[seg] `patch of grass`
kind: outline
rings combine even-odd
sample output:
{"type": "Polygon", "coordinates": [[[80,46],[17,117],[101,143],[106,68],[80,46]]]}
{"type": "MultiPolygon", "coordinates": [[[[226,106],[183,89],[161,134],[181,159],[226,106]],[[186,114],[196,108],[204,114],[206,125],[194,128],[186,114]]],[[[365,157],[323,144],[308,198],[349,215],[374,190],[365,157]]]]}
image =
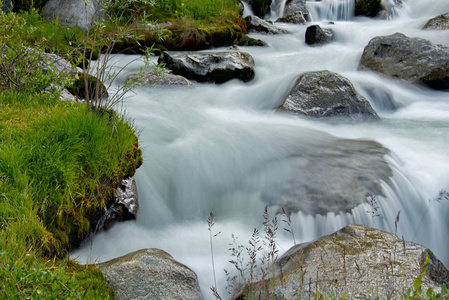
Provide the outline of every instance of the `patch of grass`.
{"type": "Polygon", "coordinates": [[[218,23],[225,20],[233,19],[239,16],[240,12],[238,6],[238,1],[234,0],[204,0],[200,1],[194,0],[165,0],[163,1],[158,1],[150,12],[153,18],[161,22],[170,21],[177,18],[187,18],[203,22],[203,24],[218,23]]]}
{"type": "Polygon", "coordinates": [[[63,257],[69,249],[78,243],[88,234],[94,215],[105,207],[107,201],[113,200],[114,188],[123,178],[132,174],[141,161],[134,128],[121,117],[107,113],[91,113],[85,105],[62,102],[54,96],[39,94],[35,95],[4,92],[0,94],[0,156],[0,280],[0,297],[18,299],[43,295],[47,298],[108,298],[109,292],[100,271],[87,267],[79,267],[67,261],[46,261],[51,257],[63,257]]]}

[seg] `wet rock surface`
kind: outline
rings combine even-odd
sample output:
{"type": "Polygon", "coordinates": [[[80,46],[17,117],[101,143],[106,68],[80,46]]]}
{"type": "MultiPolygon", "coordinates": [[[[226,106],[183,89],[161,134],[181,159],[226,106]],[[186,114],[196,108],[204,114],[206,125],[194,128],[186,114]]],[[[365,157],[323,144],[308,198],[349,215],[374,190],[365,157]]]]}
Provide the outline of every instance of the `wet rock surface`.
{"type": "Polygon", "coordinates": [[[136,219],[138,211],[139,206],[138,199],[138,193],[136,183],[133,176],[124,180],[121,183],[117,188],[115,192],[115,201],[106,209],[104,213],[99,220],[96,226],[94,233],[111,228],[116,222],[121,221],[125,221],[129,220],[136,219]]]}
{"type": "Polygon", "coordinates": [[[322,28],[318,25],[311,25],[313,26],[309,26],[306,30],[305,36],[305,40],[306,44],[311,45],[316,45],[329,43],[333,41],[334,39],[334,35],[332,29],[326,28],[322,28]]]}
{"type": "Polygon", "coordinates": [[[304,0],[288,0],[285,5],[283,17],[279,18],[276,22],[280,22],[298,24],[306,24],[309,19],[309,12],[306,6],[306,1],[304,0]]]}
{"type": "Polygon", "coordinates": [[[284,30],[277,27],[271,23],[260,18],[256,16],[246,16],[245,19],[248,31],[259,32],[270,34],[284,34],[288,32],[284,30]]]}
{"type": "Polygon", "coordinates": [[[168,71],[164,69],[158,75],[154,70],[148,69],[150,70],[145,70],[141,77],[139,74],[134,74],[129,76],[129,79],[134,80],[135,78],[135,84],[139,86],[150,86],[154,87],[173,86],[192,86],[192,83],[187,79],[182,76],[172,74],[168,71]]]}
{"type": "Polygon", "coordinates": [[[234,79],[238,79],[247,82],[253,79],[255,75],[254,64],[254,60],[248,53],[235,51],[221,52],[174,52],[164,51],[159,58],[158,62],[166,63],[166,68],[171,70],[175,74],[201,82],[210,81],[217,83],[222,83],[234,79]]]}
{"type": "Polygon", "coordinates": [[[431,19],[427,22],[423,28],[423,29],[428,30],[449,30],[449,13],[447,13],[442,15],[441,15],[431,19]]]}
{"type": "Polygon", "coordinates": [[[423,83],[435,89],[449,89],[449,47],[433,44],[427,40],[419,38],[410,38],[400,33],[396,33],[389,36],[374,37],[364,49],[359,65],[359,69],[364,70],[369,70],[384,74],[392,78],[403,79],[413,83],[423,83]]]}
{"type": "Polygon", "coordinates": [[[356,92],[353,86],[348,79],[338,74],[327,71],[318,71],[305,73],[299,76],[293,88],[281,106],[280,110],[291,112],[314,118],[321,118],[351,121],[372,120],[379,119],[376,113],[372,108],[370,103],[356,92]]]}
{"type": "MultiPolygon", "coordinates": [[[[258,282],[252,285],[253,294],[256,299],[266,297],[265,283],[275,287],[275,295],[270,295],[274,299],[307,299],[316,296],[316,290],[325,295],[343,296],[343,291],[348,299],[401,299],[401,294],[406,293],[408,288],[413,287],[414,280],[422,273],[427,254],[430,260],[427,271],[423,276],[422,290],[426,291],[429,287],[439,292],[443,283],[449,284],[449,272],[430,250],[418,244],[401,240],[395,235],[362,225],[348,225],[339,231],[311,242],[297,245],[288,250],[276,263],[276,269],[274,279],[267,279],[263,282],[258,282]]],[[[249,292],[248,285],[242,295],[249,292]]]]}
{"type": "Polygon", "coordinates": [[[186,266],[174,260],[170,254],[158,249],[143,249],[111,260],[97,265],[103,273],[109,286],[114,290],[116,299],[192,299],[190,300],[202,299],[200,288],[196,274],[186,266]]]}

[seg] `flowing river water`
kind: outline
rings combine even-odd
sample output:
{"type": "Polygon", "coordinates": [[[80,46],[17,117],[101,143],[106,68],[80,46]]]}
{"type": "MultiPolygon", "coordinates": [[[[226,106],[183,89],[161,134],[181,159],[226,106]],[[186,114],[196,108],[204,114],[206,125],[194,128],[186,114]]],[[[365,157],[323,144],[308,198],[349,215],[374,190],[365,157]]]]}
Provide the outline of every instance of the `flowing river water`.
{"type": "MultiPolygon", "coordinates": [[[[306,26],[277,24],[290,32],[284,35],[250,34],[267,42],[268,47],[240,47],[254,57],[257,75],[250,83],[234,80],[220,85],[197,83],[191,88],[139,88],[124,101],[123,107],[137,128],[145,162],[136,174],[140,203],[138,220],[121,223],[95,236],[93,240],[70,254],[81,262],[105,261],[141,248],[161,248],[196,272],[205,298],[213,298],[209,289],[213,284],[210,242],[207,219],[211,211],[215,214],[213,233],[222,232],[212,240],[219,293],[225,295],[226,278],[223,267],[231,271],[229,246],[232,234],[238,238],[237,242],[245,245],[255,227],[263,231],[262,223],[264,207],[269,206],[270,217],[274,217],[279,208],[271,200],[279,197],[290,178],[304,176],[308,180],[318,180],[326,189],[339,175],[311,162],[324,161],[337,164],[355,149],[332,149],[334,155],[329,158],[326,147],[333,141],[362,139],[376,141],[391,151],[385,157],[392,171],[392,177],[381,182],[383,192],[377,196],[380,216],[372,217],[372,207],[366,202],[349,211],[314,215],[301,211],[292,214],[292,227],[296,242],[305,242],[333,232],[350,223],[364,224],[397,233],[399,237],[428,246],[449,268],[449,201],[433,201],[441,190],[449,190],[449,93],[410,85],[357,69],[363,49],[373,37],[401,32],[410,37],[421,37],[449,47],[448,31],[426,31],[420,30],[429,18],[449,11],[449,0],[406,0],[390,20],[359,18],[348,15],[342,1],[324,1],[307,3],[312,19],[310,23],[332,28],[335,34],[335,42],[319,47],[309,47],[304,41],[306,26]],[[287,94],[297,76],[305,71],[331,70],[350,79],[359,93],[366,97],[382,119],[377,122],[350,124],[332,124],[277,112],[277,108],[287,94]],[[301,163],[290,163],[293,152],[301,163]],[[401,216],[396,230],[395,217],[400,210],[401,216]]],[[[139,57],[121,55],[114,58],[113,66],[119,68],[132,60],[119,78],[119,83],[144,64],[134,60],[139,57]]],[[[277,241],[281,254],[294,244],[291,235],[279,229],[277,241]]],[[[278,7],[283,7],[283,1],[274,1],[274,18],[278,7]]],[[[369,168],[376,169],[375,161],[365,161],[369,168]]]]}

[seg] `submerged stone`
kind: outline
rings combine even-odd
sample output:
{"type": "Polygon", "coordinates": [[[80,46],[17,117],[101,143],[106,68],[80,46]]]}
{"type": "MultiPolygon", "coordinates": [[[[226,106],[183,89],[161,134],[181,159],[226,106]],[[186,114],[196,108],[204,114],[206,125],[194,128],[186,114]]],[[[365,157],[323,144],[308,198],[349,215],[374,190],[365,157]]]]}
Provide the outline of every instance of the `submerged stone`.
{"type": "Polygon", "coordinates": [[[321,139],[316,136],[316,141],[312,141],[308,147],[302,147],[301,151],[292,152],[291,157],[285,162],[289,167],[289,171],[285,173],[282,182],[264,192],[263,199],[268,205],[277,206],[293,213],[300,211],[304,214],[313,215],[325,215],[329,213],[351,213],[354,208],[367,203],[366,194],[383,195],[382,182],[389,182],[392,171],[385,157],[390,151],[377,142],[366,140],[348,140],[333,138],[321,139]]]}

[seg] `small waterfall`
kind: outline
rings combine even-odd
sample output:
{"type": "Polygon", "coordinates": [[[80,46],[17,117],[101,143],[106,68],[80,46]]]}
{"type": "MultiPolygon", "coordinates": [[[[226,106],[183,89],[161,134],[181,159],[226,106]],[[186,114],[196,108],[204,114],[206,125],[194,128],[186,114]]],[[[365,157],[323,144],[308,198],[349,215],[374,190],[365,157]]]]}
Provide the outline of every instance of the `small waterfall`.
{"type": "Polygon", "coordinates": [[[248,2],[244,1],[241,1],[242,5],[243,3],[244,8],[242,17],[245,18],[245,17],[250,15],[254,15],[254,14],[251,7],[248,2]]]}
{"type": "Polygon", "coordinates": [[[286,2],[288,1],[286,0],[273,0],[271,6],[271,12],[270,19],[274,21],[283,16],[286,2]]]}
{"type": "Polygon", "coordinates": [[[307,2],[307,7],[310,13],[311,19],[314,21],[324,20],[339,21],[343,20],[346,21],[352,19],[354,16],[354,0],[322,0],[324,1],[307,2]]]}
{"type": "Polygon", "coordinates": [[[350,20],[354,15],[354,5],[355,5],[353,0],[327,0],[322,2],[325,2],[327,14],[326,15],[327,19],[332,20],[350,20]]]}

